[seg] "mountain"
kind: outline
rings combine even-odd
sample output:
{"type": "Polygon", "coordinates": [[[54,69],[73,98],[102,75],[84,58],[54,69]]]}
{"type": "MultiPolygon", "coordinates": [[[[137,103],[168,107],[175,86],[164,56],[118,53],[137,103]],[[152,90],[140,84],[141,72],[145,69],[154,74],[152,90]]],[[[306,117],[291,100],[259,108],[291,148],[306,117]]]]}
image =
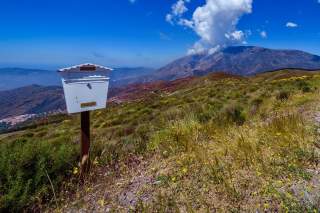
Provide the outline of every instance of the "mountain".
{"type": "Polygon", "coordinates": [[[232,46],[234,47],[229,47],[221,51],[210,55],[206,54],[190,55],[179,59],[158,70],[151,76],[149,76],[148,80],[172,80],[189,76],[201,76],[211,72],[224,72],[246,76],[272,70],[277,70],[287,68],[292,68],[309,69],[311,70],[320,68],[320,56],[310,54],[302,51],[294,50],[277,50],[251,46],[232,46]]]}
{"type": "Polygon", "coordinates": [[[59,77],[55,71],[44,70],[34,69],[12,68],[1,68],[0,71],[0,91],[13,89],[21,87],[28,86],[33,84],[44,85],[48,86],[51,85],[60,85],[60,81],[61,81],[59,77]]]}
{"type": "MultiPolygon", "coordinates": [[[[9,90],[21,87],[28,86],[33,84],[45,86],[56,86],[61,85],[61,80],[56,71],[46,70],[31,69],[15,68],[0,68],[0,91],[9,90]]],[[[144,76],[152,74],[155,70],[151,68],[139,67],[136,68],[115,68],[110,77],[111,77],[112,81],[110,85],[111,87],[115,86],[120,87],[118,86],[123,86],[135,82],[140,82],[135,79],[139,79],[144,76]]]]}
{"type": "MultiPolygon", "coordinates": [[[[110,87],[122,87],[131,84],[142,83],[160,80],[172,80],[192,76],[202,76],[212,72],[225,72],[244,76],[251,75],[267,71],[288,68],[310,69],[311,70],[320,68],[320,56],[310,54],[302,51],[294,50],[277,50],[251,46],[236,46],[230,47],[210,55],[206,54],[189,55],[179,59],[157,70],[150,68],[141,67],[131,68],[115,68],[111,75],[110,87]]],[[[2,68],[0,71],[0,90],[9,90],[34,84],[46,86],[57,85],[61,84],[59,77],[55,71],[15,68],[2,68]]]]}
{"type": "Polygon", "coordinates": [[[134,83],[136,83],[140,82],[139,79],[143,79],[143,77],[151,75],[154,73],[155,69],[143,67],[138,67],[134,68],[115,68],[113,72],[111,72],[111,76],[110,77],[111,81],[110,86],[113,87],[119,87],[134,83]]]}
{"type": "Polygon", "coordinates": [[[0,115],[0,119],[6,118],[8,117],[26,114],[37,114],[45,112],[56,111],[65,109],[65,104],[63,92],[62,88],[57,86],[52,86],[46,87],[35,85],[28,86],[8,91],[0,91],[0,106],[1,110],[0,115]]]}
{"type": "MultiPolygon", "coordinates": [[[[112,72],[111,77],[109,98],[115,102],[123,102],[123,100],[130,100],[134,97],[140,97],[143,91],[151,91],[156,84],[165,85],[165,82],[158,81],[170,81],[187,77],[196,76],[202,76],[212,72],[218,72],[223,71],[227,73],[245,76],[252,75],[267,71],[288,68],[315,69],[320,68],[320,57],[305,52],[294,50],[275,50],[258,47],[242,46],[237,47],[229,47],[220,52],[209,55],[205,54],[192,55],[181,58],[158,70],[140,67],[136,68],[117,68],[112,72]],[[149,85],[148,82],[154,82],[149,85]]],[[[56,110],[65,110],[62,88],[54,86],[45,87],[33,85],[13,90],[0,91],[0,119],[23,114],[34,114],[56,110]]],[[[9,87],[15,87],[21,84],[28,85],[38,81],[42,85],[54,84],[59,85],[60,79],[55,71],[36,70],[30,70],[14,68],[10,69],[0,69],[0,90],[9,87]]]]}

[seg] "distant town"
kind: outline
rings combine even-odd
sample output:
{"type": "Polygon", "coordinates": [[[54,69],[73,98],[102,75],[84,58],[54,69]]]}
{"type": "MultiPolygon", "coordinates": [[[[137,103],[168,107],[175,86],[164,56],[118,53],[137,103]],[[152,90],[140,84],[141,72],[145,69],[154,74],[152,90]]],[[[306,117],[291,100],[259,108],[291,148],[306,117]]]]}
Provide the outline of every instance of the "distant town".
{"type": "Polygon", "coordinates": [[[61,110],[57,110],[55,111],[51,111],[43,113],[37,114],[27,114],[9,117],[4,119],[0,120],[0,133],[3,132],[5,132],[11,129],[13,129],[17,126],[27,122],[42,118],[43,118],[54,115],[66,113],[65,111],[61,110]]]}

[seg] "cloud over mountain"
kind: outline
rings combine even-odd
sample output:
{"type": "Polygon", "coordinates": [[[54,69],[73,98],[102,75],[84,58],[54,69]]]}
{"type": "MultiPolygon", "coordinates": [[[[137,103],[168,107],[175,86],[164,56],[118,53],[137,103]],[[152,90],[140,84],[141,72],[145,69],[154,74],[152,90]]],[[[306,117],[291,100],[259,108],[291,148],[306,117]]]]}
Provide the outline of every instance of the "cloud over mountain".
{"type": "Polygon", "coordinates": [[[244,14],[248,14],[252,12],[252,6],[253,0],[232,0],[228,1],[224,0],[206,0],[205,4],[196,8],[191,19],[184,18],[184,16],[188,9],[186,5],[191,0],[178,0],[172,7],[171,13],[167,14],[166,19],[169,22],[173,24],[175,23],[192,29],[200,38],[187,53],[194,54],[208,51],[209,53],[213,53],[223,47],[230,46],[228,45],[243,43],[247,34],[242,31],[237,29],[237,25],[240,19],[244,14]]]}

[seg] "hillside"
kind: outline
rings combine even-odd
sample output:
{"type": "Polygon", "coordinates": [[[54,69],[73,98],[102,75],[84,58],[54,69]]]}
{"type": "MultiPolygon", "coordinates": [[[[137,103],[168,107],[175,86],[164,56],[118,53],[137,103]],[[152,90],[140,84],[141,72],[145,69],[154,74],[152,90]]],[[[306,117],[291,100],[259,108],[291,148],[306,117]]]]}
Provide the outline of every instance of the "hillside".
{"type": "MultiPolygon", "coordinates": [[[[25,114],[36,114],[46,112],[58,111],[65,110],[64,96],[62,88],[59,86],[44,86],[49,85],[51,81],[53,85],[60,85],[60,79],[55,82],[50,80],[58,77],[57,73],[52,71],[30,70],[14,68],[15,69],[0,69],[0,78],[4,77],[3,86],[2,88],[15,88],[8,90],[1,91],[1,85],[0,88],[0,120],[8,117],[17,116],[25,114]],[[28,85],[26,86],[17,88],[18,85],[28,85]],[[19,82],[19,78],[23,83],[19,82]],[[31,84],[36,82],[39,84],[31,84]],[[11,76],[8,78],[4,76],[11,76]],[[29,77],[33,80],[28,79],[29,77]]],[[[147,75],[153,72],[153,69],[147,68],[139,67],[137,68],[118,68],[113,71],[110,77],[112,80],[110,83],[110,91],[109,96],[112,97],[118,94],[123,97],[125,95],[121,92],[129,83],[130,84],[132,79],[135,79],[139,76],[147,75]]],[[[132,85],[128,88],[138,86],[136,85],[132,85]]]]}
{"type": "Polygon", "coordinates": [[[0,120],[8,117],[26,114],[37,114],[45,112],[65,110],[65,104],[63,92],[62,88],[57,86],[44,87],[36,85],[32,85],[24,87],[7,91],[0,91],[0,106],[1,110],[0,115],[0,120]]]}
{"type": "MultiPolygon", "coordinates": [[[[0,91],[0,120],[5,118],[28,114],[36,114],[48,112],[52,112],[65,111],[66,108],[65,103],[63,91],[62,87],[54,86],[49,86],[31,85],[24,87],[20,88],[6,91],[0,91]]],[[[119,103],[126,102],[143,98],[147,93],[165,88],[169,89],[171,84],[173,87],[180,82],[186,81],[186,79],[182,79],[171,83],[169,82],[158,81],[158,82],[139,84],[134,84],[117,88],[118,87],[110,88],[108,95],[109,97],[109,102],[119,103]]]]}
{"type": "Polygon", "coordinates": [[[19,211],[24,208],[32,211],[65,212],[92,211],[101,212],[107,211],[124,212],[132,211],[143,212],[215,212],[233,211],[238,212],[316,212],[320,207],[320,177],[319,165],[320,159],[319,128],[320,76],[319,72],[289,71],[278,71],[258,75],[253,77],[242,77],[220,73],[197,78],[188,78],[167,83],[159,83],[154,88],[150,85],[143,87],[141,92],[136,88],[132,89],[139,98],[112,104],[106,109],[92,113],[92,169],[84,184],[80,184],[78,163],[79,145],[79,116],[55,116],[54,122],[13,133],[0,135],[0,211],[19,211]]]}
{"type": "Polygon", "coordinates": [[[272,70],[277,70],[287,68],[314,69],[320,69],[320,56],[313,55],[302,51],[294,50],[277,50],[251,46],[235,46],[233,47],[229,47],[219,52],[209,55],[205,54],[191,55],[179,59],[156,71],[156,73],[149,79],[168,80],[172,80],[189,76],[202,76],[212,72],[221,72],[221,71],[244,76],[252,75],[272,70]]]}

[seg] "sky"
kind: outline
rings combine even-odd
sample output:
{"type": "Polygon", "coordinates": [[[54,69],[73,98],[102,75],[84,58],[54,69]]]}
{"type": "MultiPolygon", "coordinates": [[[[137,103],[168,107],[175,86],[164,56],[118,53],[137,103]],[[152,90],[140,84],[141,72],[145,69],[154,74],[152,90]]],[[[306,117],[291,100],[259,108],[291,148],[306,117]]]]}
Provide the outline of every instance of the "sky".
{"type": "Polygon", "coordinates": [[[53,0],[0,0],[0,67],[17,67],[55,69],[66,66],[89,62],[115,67],[132,67],[141,66],[158,68],[184,55],[197,53],[202,51],[215,52],[226,46],[235,45],[253,45],[281,49],[298,49],[320,55],[320,0],[53,0]]]}

